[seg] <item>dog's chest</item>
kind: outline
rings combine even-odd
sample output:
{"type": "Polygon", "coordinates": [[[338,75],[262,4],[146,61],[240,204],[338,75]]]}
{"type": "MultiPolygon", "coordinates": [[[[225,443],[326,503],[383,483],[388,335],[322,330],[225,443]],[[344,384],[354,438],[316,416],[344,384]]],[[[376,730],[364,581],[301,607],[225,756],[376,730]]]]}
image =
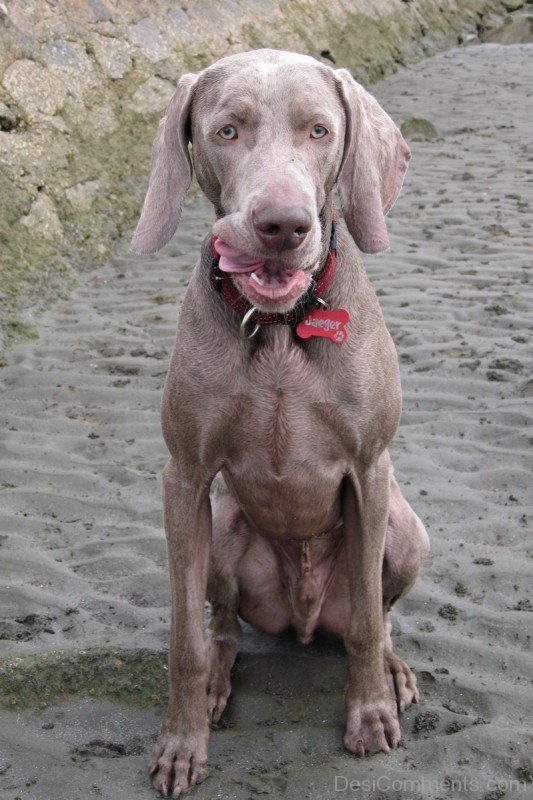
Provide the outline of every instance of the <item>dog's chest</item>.
{"type": "Polygon", "coordinates": [[[227,463],[228,477],[238,500],[250,519],[264,532],[274,531],[294,535],[312,534],[331,523],[337,512],[339,486],[346,467],[347,451],[337,428],[335,405],[327,383],[315,364],[308,361],[298,348],[281,346],[267,349],[251,363],[240,404],[240,411],[232,422],[232,440],[236,444],[227,463]]]}
{"type": "MultiPolygon", "coordinates": [[[[261,353],[252,361],[247,376],[244,402],[241,407],[243,411],[236,424],[256,455],[248,454],[263,461],[263,469],[270,470],[276,475],[280,475],[299,462],[317,459],[316,446],[327,432],[330,441],[334,420],[324,415],[324,409],[332,404],[333,393],[327,379],[316,364],[306,358],[297,346],[278,345],[261,353]]],[[[331,458],[332,453],[324,453],[325,459],[331,458]]]]}

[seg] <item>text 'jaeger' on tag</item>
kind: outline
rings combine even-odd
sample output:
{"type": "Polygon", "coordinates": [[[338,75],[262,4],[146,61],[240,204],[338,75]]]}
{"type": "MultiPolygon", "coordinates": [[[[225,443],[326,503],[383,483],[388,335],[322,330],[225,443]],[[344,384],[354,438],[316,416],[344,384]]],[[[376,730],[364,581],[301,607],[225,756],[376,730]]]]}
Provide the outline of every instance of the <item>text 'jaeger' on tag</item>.
{"type": "Polygon", "coordinates": [[[298,324],[296,328],[296,333],[300,338],[305,339],[315,336],[327,338],[338,344],[342,344],[347,339],[347,333],[344,326],[349,322],[349,312],[343,308],[336,309],[315,309],[309,312],[298,324]]]}

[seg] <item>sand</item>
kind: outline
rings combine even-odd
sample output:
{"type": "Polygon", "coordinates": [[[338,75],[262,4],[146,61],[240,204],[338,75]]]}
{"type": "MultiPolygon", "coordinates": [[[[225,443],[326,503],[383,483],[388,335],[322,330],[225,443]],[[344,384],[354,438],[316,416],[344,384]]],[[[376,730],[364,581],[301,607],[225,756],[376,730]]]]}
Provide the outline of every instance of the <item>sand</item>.
{"type": "MultiPolygon", "coordinates": [[[[394,618],[394,644],[417,673],[422,701],[401,715],[404,742],[394,754],[355,759],[342,749],[344,655],[339,643],[323,637],[304,650],[288,635],[273,639],[248,630],[235,672],[234,697],[210,744],[210,777],[191,795],[198,799],[311,798],[495,798],[531,796],[531,712],[530,597],[532,548],[528,535],[528,434],[533,310],[528,282],[531,254],[531,45],[462,47],[399,72],[372,89],[397,122],[411,116],[427,118],[437,127],[438,140],[412,142],[413,158],[403,193],[390,216],[391,251],[365,260],[400,355],[405,410],[392,449],[398,482],[429,530],[432,551],[411,594],[398,604],[394,618]]],[[[86,276],[78,291],[36,320],[40,338],[12,350],[2,371],[0,477],[0,656],[11,661],[11,676],[24,666],[14,657],[95,647],[165,652],[168,634],[168,583],[160,497],[160,475],[166,456],[159,425],[158,408],[180,300],[212,213],[205,199],[189,202],[179,234],[160,256],[145,258],[126,253],[86,276]]],[[[0,798],[28,800],[149,799],[152,795],[144,768],[164,707],[118,703],[108,697],[75,696],[51,705],[44,686],[38,707],[23,710],[15,697],[12,711],[0,711],[0,798]]],[[[130,693],[143,692],[143,675],[130,693]]]]}

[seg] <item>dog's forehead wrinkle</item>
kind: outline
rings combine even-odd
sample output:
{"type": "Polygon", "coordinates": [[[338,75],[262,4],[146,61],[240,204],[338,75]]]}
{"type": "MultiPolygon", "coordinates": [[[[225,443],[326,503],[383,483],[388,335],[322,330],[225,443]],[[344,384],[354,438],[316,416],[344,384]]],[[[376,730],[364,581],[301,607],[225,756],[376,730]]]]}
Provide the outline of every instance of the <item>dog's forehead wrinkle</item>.
{"type": "Polygon", "coordinates": [[[196,94],[196,101],[220,111],[240,107],[256,110],[263,108],[276,108],[278,112],[309,113],[309,107],[319,110],[336,98],[336,92],[329,74],[321,69],[322,65],[310,58],[308,63],[296,65],[259,60],[237,68],[237,64],[225,64],[226,59],[222,59],[215,66],[204,71],[199,78],[196,94]],[[291,102],[287,104],[287,96],[291,97],[291,102]]]}

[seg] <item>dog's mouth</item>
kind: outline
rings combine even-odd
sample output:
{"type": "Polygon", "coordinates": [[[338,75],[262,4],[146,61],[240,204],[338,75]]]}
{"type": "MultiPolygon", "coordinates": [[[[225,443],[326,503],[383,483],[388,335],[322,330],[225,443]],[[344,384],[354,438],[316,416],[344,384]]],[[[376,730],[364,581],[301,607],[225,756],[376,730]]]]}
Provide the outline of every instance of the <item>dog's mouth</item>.
{"type": "Polygon", "coordinates": [[[292,299],[296,300],[306,289],[309,281],[308,271],[300,268],[290,267],[280,260],[252,256],[241,250],[234,248],[226,242],[217,237],[214,243],[214,247],[219,256],[219,267],[221,271],[231,274],[233,280],[239,290],[255,302],[274,300],[286,302],[292,299]]]}
{"type": "Polygon", "coordinates": [[[269,260],[249,272],[243,272],[233,275],[234,282],[247,294],[251,292],[261,297],[273,300],[284,298],[292,294],[293,290],[307,284],[307,277],[302,269],[295,270],[287,267],[281,262],[269,260]]]}

